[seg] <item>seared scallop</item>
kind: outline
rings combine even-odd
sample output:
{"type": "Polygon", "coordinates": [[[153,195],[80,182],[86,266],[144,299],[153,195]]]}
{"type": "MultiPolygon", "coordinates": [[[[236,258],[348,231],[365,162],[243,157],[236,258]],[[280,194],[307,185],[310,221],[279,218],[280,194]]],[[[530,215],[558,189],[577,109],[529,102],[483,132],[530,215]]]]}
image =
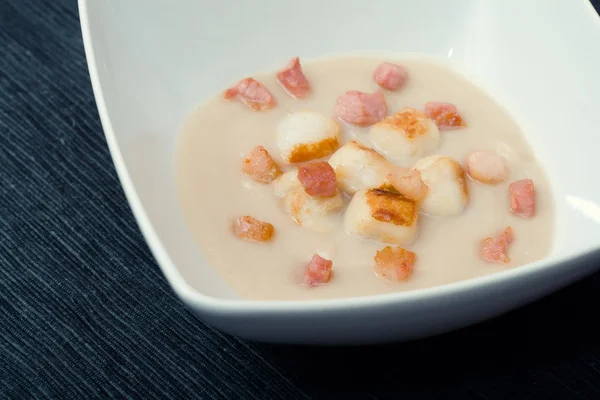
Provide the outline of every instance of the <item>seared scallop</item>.
{"type": "Polygon", "coordinates": [[[398,193],[377,189],[361,190],[355,193],[345,212],[344,219],[344,227],[347,232],[365,238],[385,243],[401,245],[409,244],[415,240],[418,232],[418,206],[414,201],[398,193]]]}
{"type": "Polygon", "coordinates": [[[437,148],[440,142],[440,135],[439,130],[435,122],[422,112],[412,108],[405,108],[395,114],[384,119],[371,127],[369,134],[376,149],[389,157],[396,158],[420,156],[437,148]]]}
{"type": "Polygon", "coordinates": [[[419,160],[413,167],[420,171],[422,180],[428,187],[427,193],[423,201],[420,202],[420,207],[423,212],[433,215],[447,217],[461,215],[468,203],[469,197],[465,172],[460,164],[452,158],[438,155],[434,155],[419,160]]]}
{"type": "Polygon", "coordinates": [[[356,141],[351,141],[336,151],[329,160],[329,164],[332,166],[336,173],[337,182],[340,189],[348,194],[352,194],[359,190],[377,188],[387,184],[387,174],[394,166],[375,150],[365,146],[356,141]]]}
{"type": "Polygon", "coordinates": [[[298,171],[294,170],[285,173],[273,183],[276,196],[281,197],[284,210],[300,225],[307,228],[322,232],[326,232],[331,230],[338,226],[338,213],[344,208],[344,202],[340,193],[337,189],[333,196],[326,197],[314,196],[310,195],[298,179],[298,171]]]}
{"type": "Polygon", "coordinates": [[[340,131],[340,126],[337,121],[323,114],[310,111],[299,111],[288,115],[281,120],[276,128],[276,144],[283,159],[290,163],[295,163],[304,162],[328,156],[337,150],[340,131]]]}

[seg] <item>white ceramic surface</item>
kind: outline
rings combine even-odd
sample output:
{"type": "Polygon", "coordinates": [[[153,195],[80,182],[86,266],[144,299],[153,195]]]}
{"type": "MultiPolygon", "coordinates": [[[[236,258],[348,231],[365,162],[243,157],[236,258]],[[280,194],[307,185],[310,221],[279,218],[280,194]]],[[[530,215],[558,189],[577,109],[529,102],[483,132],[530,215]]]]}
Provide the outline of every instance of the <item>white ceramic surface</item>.
{"type": "Polygon", "coordinates": [[[364,343],[411,339],[441,333],[475,323],[535,300],[595,271],[600,266],[595,257],[600,246],[600,185],[593,171],[599,171],[600,97],[600,20],[587,0],[514,0],[492,1],[470,0],[373,0],[367,3],[362,0],[270,0],[236,1],[180,0],[173,2],[158,0],[80,0],[80,16],[90,75],[107,141],[125,192],[140,227],[163,272],[179,297],[205,321],[227,332],[250,339],[275,342],[323,344],[364,343]],[[360,52],[398,52],[423,53],[442,58],[475,81],[511,112],[527,134],[552,181],[557,213],[555,244],[552,254],[544,261],[493,275],[431,289],[369,297],[322,301],[286,302],[249,301],[238,298],[204,260],[184,222],[178,203],[174,179],[174,149],[182,121],[201,101],[219,92],[229,83],[257,70],[274,69],[294,54],[304,58],[360,52]]]}

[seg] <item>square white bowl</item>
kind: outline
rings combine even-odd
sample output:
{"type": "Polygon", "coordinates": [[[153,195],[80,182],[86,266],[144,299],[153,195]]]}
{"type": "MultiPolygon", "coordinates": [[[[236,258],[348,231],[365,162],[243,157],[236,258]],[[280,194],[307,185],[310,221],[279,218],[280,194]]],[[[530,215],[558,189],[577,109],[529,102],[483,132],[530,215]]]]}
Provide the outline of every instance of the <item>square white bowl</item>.
{"type": "Polygon", "coordinates": [[[597,150],[600,121],[600,20],[587,0],[516,0],[491,1],[469,0],[357,0],[321,1],[255,0],[248,2],[181,0],[174,2],[158,0],[80,0],[79,8],[88,65],[99,112],[112,157],[133,213],[160,267],[178,296],[206,322],[231,334],[259,341],[318,344],[368,343],[411,339],[441,333],[487,319],[536,299],[597,270],[596,256],[600,247],[600,187],[593,171],[600,171],[600,157],[597,150]],[[199,103],[221,91],[229,83],[251,72],[274,68],[292,56],[306,58],[345,53],[369,52],[421,53],[443,58],[486,90],[511,113],[523,128],[550,178],[556,207],[556,233],[552,254],[544,260],[504,272],[434,288],[368,297],[315,301],[251,301],[238,298],[205,260],[185,223],[177,198],[174,167],[175,147],[182,121],[199,103]]]}

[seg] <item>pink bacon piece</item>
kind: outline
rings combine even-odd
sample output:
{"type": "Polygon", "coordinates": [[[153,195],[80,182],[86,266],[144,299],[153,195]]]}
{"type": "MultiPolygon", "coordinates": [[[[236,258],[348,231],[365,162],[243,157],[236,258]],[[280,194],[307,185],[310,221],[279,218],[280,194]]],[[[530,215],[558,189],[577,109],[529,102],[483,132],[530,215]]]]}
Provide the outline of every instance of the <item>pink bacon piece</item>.
{"type": "Polygon", "coordinates": [[[375,69],[373,76],[374,81],[381,87],[391,91],[395,91],[401,88],[406,82],[408,78],[408,73],[406,69],[400,65],[384,62],[375,69]]]}
{"type": "Polygon", "coordinates": [[[381,92],[376,92],[371,94],[358,91],[348,91],[337,99],[334,109],[334,115],[347,123],[362,127],[372,125],[382,120],[387,114],[387,106],[384,94],[381,92]]]}
{"type": "Polygon", "coordinates": [[[278,81],[291,96],[297,99],[302,99],[307,97],[311,91],[311,86],[303,71],[298,57],[294,57],[281,71],[276,74],[278,81]]]}
{"type": "Polygon", "coordinates": [[[396,282],[405,281],[411,276],[416,259],[416,254],[408,250],[399,247],[393,248],[391,246],[387,246],[377,252],[374,258],[375,264],[375,272],[380,276],[390,281],[396,282]]]}
{"type": "Polygon", "coordinates": [[[455,105],[444,102],[428,102],[425,106],[425,112],[436,124],[441,129],[449,129],[465,127],[466,125],[462,117],[459,113],[455,105]]]}
{"type": "Polygon", "coordinates": [[[256,111],[263,111],[274,107],[276,103],[272,95],[264,85],[254,79],[249,77],[241,80],[234,86],[225,91],[224,96],[225,100],[238,99],[252,109],[256,111]]]}
{"type": "Polygon", "coordinates": [[[311,260],[305,269],[304,278],[303,282],[305,285],[312,286],[328,283],[331,277],[331,272],[333,263],[329,260],[323,258],[316,254],[314,254],[311,260]]]}
{"type": "Polygon", "coordinates": [[[256,242],[266,242],[272,239],[275,230],[272,224],[267,222],[263,222],[251,216],[243,216],[236,220],[233,225],[234,234],[239,238],[244,240],[256,242]]]}
{"type": "Polygon", "coordinates": [[[506,263],[510,262],[510,259],[507,254],[509,244],[512,243],[514,237],[512,228],[508,225],[500,235],[494,238],[485,238],[480,243],[480,255],[484,260],[489,262],[506,263]]]}
{"type": "Polygon", "coordinates": [[[282,171],[267,151],[263,146],[256,146],[253,150],[244,157],[242,161],[242,170],[245,174],[262,183],[271,183],[281,175],[282,171]]]}
{"type": "Polygon", "coordinates": [[[297,177],[307,193],[312,196],[325,197],[330,197],[335,195],[336,191],[337,183],[335,171],[328,162],[322,161],[318,161],[299,166],[297,177]]]}
{"type": "Polygon", "coordinates": [[[398,192],[414,201],[419,202],[425,198],[428,192],[428,186],[422,181],[421,174],[419,170],[400,167],[395,167],[392,171],[387,174],[387,178],[390,183],[398,192]]]}
{"type": "Polygon", "coordinates": [[[525,218],[530,218],[534,216],[535,212],[535,195],[534,184],[531,179],[525,179],[513,182],[509,186],[510,209],[515,214],[525,218]]]}

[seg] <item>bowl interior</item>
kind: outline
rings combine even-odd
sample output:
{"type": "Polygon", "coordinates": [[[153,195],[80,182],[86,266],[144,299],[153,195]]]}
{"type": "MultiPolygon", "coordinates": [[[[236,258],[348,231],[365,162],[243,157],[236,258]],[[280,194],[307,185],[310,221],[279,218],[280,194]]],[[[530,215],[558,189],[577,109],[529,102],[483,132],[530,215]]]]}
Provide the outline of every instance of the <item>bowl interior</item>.
{"type": "Polygon", "coordinates": [[[88,1],[82,11],[90,69],[111,152],[136,217],[151,248],[175,290],[192,289],[204,295],[219,299],[237,297],[204,260],[185,223],[177,200],[174,165],[175,150],[182,121],[202,101],[220,92],[227,84],[253,72],[275,68],[294,55],[306,58],[345,53],[384,52],[423,53],[444,59],[481,86],[513,115],[525,132],[551,180],[557,215],[555,245],[548,261],[570,257],[598,247],[600,243],[600,188],[589,171],[600,171],[600,158],[595,147],[599,123],[600,83],[596,76],[600,68],[600,30],[596,14],[585,0],[558,0],[541,7],[533,1],[509,0],[501,2],[426,0],[375,0],[366,5],[364,1],[347,0],[343,2],[260,0],[244,3],[186,0],[167,2],[158,0],[88,1]]]}

